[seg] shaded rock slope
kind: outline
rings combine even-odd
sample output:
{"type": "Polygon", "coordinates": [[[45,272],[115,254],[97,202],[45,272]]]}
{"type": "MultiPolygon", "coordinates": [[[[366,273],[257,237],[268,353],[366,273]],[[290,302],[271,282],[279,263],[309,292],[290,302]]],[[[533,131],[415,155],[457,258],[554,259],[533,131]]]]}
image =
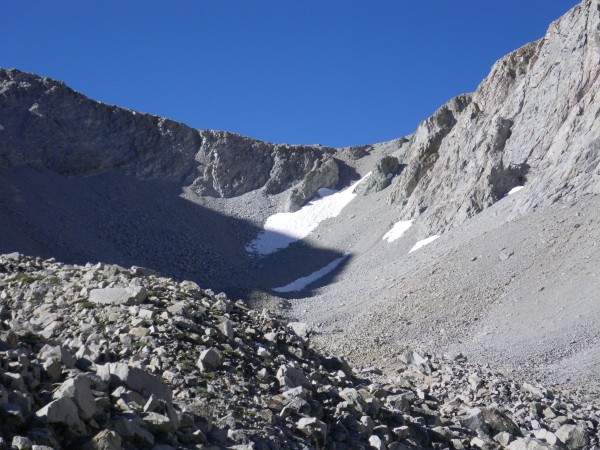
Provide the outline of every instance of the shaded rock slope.
{"type": "Polygon", "coordinates": [[[173,121],[104,104],[91,100],[67,87],[63,83],[15,70],[0,69],[0,122],[2,126],[0,144],[0,168],[13,168],[25,166],[50,170],[68,176],[87,176],[110,171],[136,176],[141,179],[174,182],[182,186],[192,186],[201,194],[222,197],[231,197],[264,187],[268,194],[281,192],[301,181],[305,175],[317,168],[333,153],[332,149],[315,146],[276,145],[250,139],[231,133],[207,130],[199,131],[173,121]]]}
{"type": "MultiPolygon", "coordinates": [[[[247,214],[236,220],[204,206],[198,200],[214,197],[220,200],[260,191],[261,197],[285,196],[290,209],[296,209],[315,195],[320,187],[337,187],[341,176],[353,175],[342,160],[332,158],[333,148],[271,144],[225,132],[194,129],[173,121],[95,102],[56,81],[15,70],[0,70],[0,196],[1,252],[17,251],[79,263],[92,261],[149,266],[180,279],[190,279],[233,292],[274,282],[262,280],[260,274],[249,273],[243,244],[259,231],[258,224],[247,220],[247,214]],[[185,190],[192,198],[191,202],[180,197],[185,190]]],[[[314,253],[316,259],[334,253],[323,249],[314,253]]],[[[268,277],[278,276],[275,269],[268,277]]]]}
{"type": "Polygon", "coordinates": [[[597,446],[600,411],[585,399],[533,385],[515,383],[484,367],[470,366],[461,355],[453,359],[438,359],[409,352],[404,354],[394,381],[376,382],[378,371],[372,368],[356,374],[344,361],[314,350],[309,343],[310,330],[302,323],[285,324],[265,312],[261,313],[188,281],[180,282],[155,276],[148,269],[100,264],[76,267],[10,253],[0,257],[0,448],[26,449],[75,448],[104,449],[138,448],[237,449],[355,449],[366,448],[387,449],[434,448],[527,449],[531,448],[578,449],[597,446]]]}

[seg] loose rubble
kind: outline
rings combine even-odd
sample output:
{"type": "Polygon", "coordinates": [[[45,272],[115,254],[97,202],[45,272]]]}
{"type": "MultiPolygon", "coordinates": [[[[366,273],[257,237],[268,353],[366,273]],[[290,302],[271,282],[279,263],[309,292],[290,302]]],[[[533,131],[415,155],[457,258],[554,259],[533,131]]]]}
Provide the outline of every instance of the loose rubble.
{"type": "Polygon", "coordinates": [[[179,282],[108,264],[72,266],[17,254],[0,256],[0,448],[23,449],[74,448],[115,450],[139,448],[170,449],[412,449],[420,448],[539,449],[581,449],[598,447],[598,405],[535,385],[519,384],[485,368],[469,365],[463,356],[439,358],[408,351],[395,379],[370,380],[379,373],[374,367],[357,373],[344,360],[317,352],[309,344],[311,329],[298,323],[289,326],[265,312],[256,311],[188,281],[179,282]]]}

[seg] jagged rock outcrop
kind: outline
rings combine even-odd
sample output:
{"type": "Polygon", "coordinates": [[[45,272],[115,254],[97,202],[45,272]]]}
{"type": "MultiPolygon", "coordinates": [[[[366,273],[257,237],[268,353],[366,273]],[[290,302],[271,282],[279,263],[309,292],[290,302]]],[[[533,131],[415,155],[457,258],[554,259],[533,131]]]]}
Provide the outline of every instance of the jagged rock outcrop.
{"type": "Polygon", "coordinates": [[[110,170],[114,170],[148,179],[164,178],[170,181],[191,182],[196,176],[196,164],[191,164],[201,145],[201,138],[196,130],[176,122],[150,115],[142,114],[93,101],[69,88],[60,82],[15,70],[0,70],[0,124],[2,124],[0,144],[0,168],[13,168],[26,165],[48,169],[70,176],[88,175],[110,170]]]}
{"type": "Polygon", "coordinates": [[[520,212],[528,211],[540,205],[548,205],[563,197],[573,199],[586,194],[600,192],[600,129],[596,123],[597,112],[600,108],[600,98],[596,95],[600,86],[598,61],[600,57],[600,8],[597,0],[585,0],[551,25],[546,36],[541,40],[531,43],[499,60],[474,94],[454,99],[421,124],[411,140],[412,155],[407,167],[395,181],[389,198],[391,202],[399,205],[404,220],[420,216],[425,230],[439,232],[458,224],[495,202],[515,186],[525,185],[528,193],[521,201],[520,212]]]}
{"type": "Polygon", "coordinates": [[[307,202],[316,196],[320,188],[335,188],[339,181],[339,169],[338,164],[332,157],[317,165],[314,169],[310,171],[302,181],[291,190],[288,199],[286,206],[286,211],[293,212],[301,208],[307,202]]]}
{"type": "Polygon", "coordinates": [[[202,138],[202,145],[195,159],[201,164],[202,176],[194,182],[193,188],[198,194],[220,197],[233,197],[264,187],[266,194],[277,194],[286,190],[312,172],[334,153],[333,149],[314,146],[295,146],[270,144],[230,133],[206,130],[199,133],[202,138]]]}
{"type": "Polygon", "coordinates": [[[395,380],[383,382],[368,380],[379,373],[373,367],[356,374],[343,360],[317,352],[309,345],[310,329],[297,323],[287,325],[265,312],[261,313],[188,281],[179,282],[155,276],[143,276],[139,270],[104,264],[71,266],[18,254],[0,255],[0,448],[82,448],[86,449],[183,448],[291,449],[354,448],[403,449],[408,448],[530,448],[532,442],[540,448],[592,448],[598,444],[597,426],[600,416],[596,406],[560,392],[512,381],[483,367],[469,366],[463,356],[441,359],[408,351],[404,355],[395,380]],[[148,294],[139,304],[90,302],[90,294],[112,296],[108,289],[120,288],[144,289],[148,294]]]}
{"type": "Polygon", "coordinates": [[[199,131],[177,122],[104,104],[91,100],[56,81],[15,70],[0,70],[0,168],[14,168],[26,165],[51,170],[63,175],[78,176],[114,171],[147,179],[176,182],[184,186],[192,185],[198,194],[222,197],[234,197],[262,187],[267,194],[277,194],[300,182],[305,176],[332,156],[334,149],[317,146],[276,145],[247,138],[232,133],[207,130],[199,131]]]}
{"type": "Polygon", "coordinates": [[[362,184],[357,187],[357,191],[363,195],[368,195],[372,193],[378,192],[390,186],[392,178],[402,169],[396,156],[386,155],[377,162],[370,176],[362,184]]]}

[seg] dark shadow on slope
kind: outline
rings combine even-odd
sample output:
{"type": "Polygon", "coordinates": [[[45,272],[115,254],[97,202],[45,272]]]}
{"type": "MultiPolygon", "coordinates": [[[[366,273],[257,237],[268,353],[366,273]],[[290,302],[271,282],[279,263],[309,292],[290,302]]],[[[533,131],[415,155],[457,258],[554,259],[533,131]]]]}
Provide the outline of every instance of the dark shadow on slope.
{"type": "Polygon", "coordinates": [[[243,247],[262,230],[247,222],[227,216],[180,198],[181,188],[177,184],[155,181],[143,181],[116,173],[106,173],[89,177],[68,178],[50,171],[24,167],[0,172],[0,254],[15,251],[45,258],[53,257],[65,263],[105,262],[128,267],[134,265],[155,269],[165,276],[196,281],[203,287],[225,292],[231,296],[239,296],[255,288],[280,286],[284,276],[298,278],[313,270],[317,270],[321,261],[335,259],[342,254],[331,250],[313,248],[301,243],[291,257],[273,263],[269,259],[254,265],[243,247]]]}
{"type": "MultiPolygon", "coordinates": [[[[338,276],[348,264],[353,257],[351,254],[333,257],[328,257],[324,254],[319,254],[315,251],[305,256],[310,260],[310,264],[304,264],[299,267],[294,267],[294,270],[286,276],[282,277],[283,281],[279,281],[278,284],[274,284],[273,287],[282,287],[294,282],[300,278],[306,277],[328,265],[330,263],[343,256],[344,260],[339,263],[335,268],[320,278],[309,284],[301,290],[288,292],[279,292],[273,291],[273,294],[286,299],[298,299],[310,297],[314,295],[316,290],[334,282],[338,276]],[[303,273],[299,276],[292,276],[291,273],[296,273],[303,270],[303,273]]],[[[294,253],[289,256],[294,259],[298,253],[294,253]]]]}
{"type": "Polygon", "coordinates": [[[339,174],[339,180],[337,186],[334,188],[340,190],[357,181],[361,178],[360,174],[352,167],[342,160],[336,158],[336,162],[338,166],[339,174]]]}

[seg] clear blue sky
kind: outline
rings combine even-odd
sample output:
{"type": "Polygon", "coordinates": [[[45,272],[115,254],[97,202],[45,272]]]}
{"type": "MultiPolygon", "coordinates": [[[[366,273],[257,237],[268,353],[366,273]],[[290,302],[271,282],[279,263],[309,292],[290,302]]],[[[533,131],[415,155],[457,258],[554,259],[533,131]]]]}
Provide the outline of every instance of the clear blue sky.
{"type": "Polygon", "coordinates": [[[579,2],[575,0],[359,0],[182,0],[174,1],[134,0],[71,1],[57,0],[4,0],[0,15],[0,67],[18,69],[61,80],[93,99],[182,121],[194,127],[227,130],[267,141],[342,146],[379,142],[411,133],[419,123],[452,96],[474,90],[498,57],[544,35],[549,24],[579,2]]]}

